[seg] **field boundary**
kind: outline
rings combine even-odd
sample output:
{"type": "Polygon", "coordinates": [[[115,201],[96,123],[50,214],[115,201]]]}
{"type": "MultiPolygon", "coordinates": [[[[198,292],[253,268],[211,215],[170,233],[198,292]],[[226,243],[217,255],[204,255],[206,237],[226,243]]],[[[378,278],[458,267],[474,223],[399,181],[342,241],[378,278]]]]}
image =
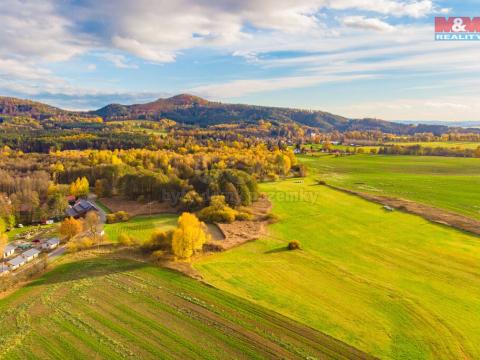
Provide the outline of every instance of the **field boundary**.
{"type": "Polygon", "coordinates": [[[434,223],[448,226],[480,236],[480,221],[461,215],[413,201],[400,198],[396,198],[371,194],[339,187],[325,183],[323,185],[335,190],[360,197],[366,200],[390,207],[416,215],[420,216],[434,223]]]}

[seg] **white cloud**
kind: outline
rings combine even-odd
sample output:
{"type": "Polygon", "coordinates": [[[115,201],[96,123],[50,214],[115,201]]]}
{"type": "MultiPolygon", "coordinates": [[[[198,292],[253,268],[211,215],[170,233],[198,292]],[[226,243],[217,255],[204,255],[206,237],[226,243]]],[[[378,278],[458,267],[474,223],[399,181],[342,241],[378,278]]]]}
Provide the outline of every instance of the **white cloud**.
{"type": "Polygon", "coordinates": [[[381,31],[394,31],[395,27],[377,18],[368,18],[364,16],[347,16],[341,20],[344,25],[348,27],[363,29],[381,31]]]}
{"type": "MultiPolygon", "coordinates": [[[[221,1],[205,0],[121,0],[43,1],[1,0],[0,5],[0,90],[5,89],[25,94],[63,94],[71,99],[78,94],[102,96],[97,90],[75,86],[75,82],[55,75],[55,64],[82,54],[91,54],[102,57],[119,68],[135,68],[145,61],[156,63],[172,63],[185,50],[199,47],[218,50],[242,57],[256,66],[278,71],[271,79],[253,78],[239,78],[235,73],[228,79],[212,84],[208,79],[204,85],[192,86],[194,91],[215,98],[229,98],[254,93],[312,86],[319,84],[381,78],[385,73],[422,74],[458,74],[460,79],[479,76],[480,66],[470,60],[480,57],[480,49],[477,44],[457,43],[441,43],[432,41],[432,25],[419,25],[414,19],[423,18],[435,12],[447,14],[450,9],[437,7],[433,0],[226,0],[221,1]],[[329,28],[323,15],[326,9],[340,11],[339,23],[329,28]],[[305,55],[277,59],[263,55],[280,51],[301,53],[305,55]],[[284,67],[290,69],[281,76],[281,70],[271,67],[284,67]]],[[[387,109],[395,105],[406,118],[419,106],[433,114],[463,113],[480,114],[478,106],[455,99],[435,100],[419,102],[408,99],[402,102],[379,103],[387,109]]],[[[379,110],[368,104],[364,109],[367,115],[379,110]]],[[[125,93],[117,89],[103,89],[104,94],[125,93]]],[[[463,91],[467,92],[479,88],[469,84],[463,91]]],[[[92,72],[95,64],[85,65],[92,72]]]]}
{"type": "Polygon", "coordinates": [[[433,12],[435,8],[433,2],[430,0],[410,0],[406,1],[390,0],[329,0],[329,6],[334,9],[351,9],[353,8],[361,10],[365,10],[388,15],[400,17],[403,16],[407,16],[417,18],[423,17],[433,12]]]}
{"type": "Polygon", "coordinates": [[[59,61],[68,59],[85,51],[87,43],[85,38],[70,33],[69,29],[71,22],[66,18],[57,14],[53,2],[47,1],[1,0],[0,5],[0,56],[32,60],[59,61]]]}
{"type": "Polygon", "coordinates": [[[225,99],[243,96],[256,93],[268,91],[275,91],[284,89],[301,88],[320,84],[346,82],[375,77],[374,75],[361,74],[351,75],[345,75],[338,74],[334,75],[300,76],[294,76],[264,79],[256,79],[234,80],[230,82],[200,86],[190,89],[188,91],[207,97],[214,99],[225,99]]]}
{"type": "Polygon", "coordinates": [[[130,63],[127,61],[126,57],[120,54],[104,53],[106,54],[102,54],[99,56],[109,61],[113,64],[118,68],[131,68],[133,69],[138,68],[138,65],[130,63]]]}

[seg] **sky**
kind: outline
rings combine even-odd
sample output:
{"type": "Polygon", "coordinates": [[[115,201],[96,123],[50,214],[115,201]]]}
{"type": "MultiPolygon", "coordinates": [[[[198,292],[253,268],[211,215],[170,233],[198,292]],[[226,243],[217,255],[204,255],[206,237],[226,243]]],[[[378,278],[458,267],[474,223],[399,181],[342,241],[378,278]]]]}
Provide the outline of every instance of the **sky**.
{"type": "Polygon", "coordinates": [[[181,93],[190,93],[215,101],[321,110],[353,118],[373,117],[389,120],[480,121],[480,103],[477,99],[480,82],[480,41],[462,42],[458,41],[440,42],[434,40],[434,16],[480,16],[480,0],[445,1],[441,0],[209,0],[0,0],[0,95],[32,99],[73,110],[95,109],[110,103],[140,103],[181,93]]]}

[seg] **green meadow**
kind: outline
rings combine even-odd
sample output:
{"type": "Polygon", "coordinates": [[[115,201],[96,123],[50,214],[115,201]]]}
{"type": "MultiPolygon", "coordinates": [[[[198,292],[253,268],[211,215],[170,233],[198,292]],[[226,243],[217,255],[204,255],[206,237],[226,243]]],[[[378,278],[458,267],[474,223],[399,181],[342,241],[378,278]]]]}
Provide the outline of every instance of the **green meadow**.
{"type": "MultiPolygon", "coordinates": [[[[261,190],[268,193],[274,205],[273,211],[281,220],[277,223],[269,226],[269,235],[226,252],[205,257],[193,265],[208,283],[285,315],[381,358],[398,359],[472,359],[480,357],[480,239],[450,228],[433,224],[420,217],[396,211],[386,212],[380,205],[316,184],[314,176],[301,182],[295,179],[261,185],[261,190]],[[291,239],[301,242],[302,250],[286,251],[286,246],[291,239]]],[[[411,157],[410,168],[423,169],[411,157]]],[[[390,169],[395,169],[401,159],[388,158],[394,162],[390,169]]],[[[447,161],[439,167],[452,168],[453,164],[447,161]]],[[[375,167],[366,174],[375,174],[380,171],[375,167]]],[[[371,165],[370,158],[357,157],[371,165]]],[[[310,166],[314,160],[304,159],[310,166]]],[[[337,159],[325,159],[332,164],[337,159]]],[[[425,180],[429,176],[420,171],[425,180]]],[[[457,192],[469,192],[465,188],[457,192]]]]}
{"type": "Polygon", "coordinates": [[[157,228],[161,228],[166,230],[174,228],[177,222],[177,216],[172,214],[159,214],[161,215],[143,216],[138,216],[131,219],[127,222],[123,222],[112,224],[106,224],[104,228],[106,234],[111,241],[116,242],[118,237],[122,233],[126,233],[135,238],[141,241],[145,241],[149,239],[153,231],[157,228]]]}
{"type": "Polygon", "coordinates": [[[420,156],[358,155],[343,157],[337,157],[330,155],[323,156],[301,156],[300,160],[309,166],[311,176],[324,180],[329,184],[349,189],[375,194],[402,198],[416,201],[475,218],[480,220],[480,158],[461,158],[420,156]]]}
{"type": "Polygon", "coordinates": [[[472,149],[476,149],[480,146],[480,142],[474,142],[452,141],[447,141],[443,142],[437,141],[439,142],[387,142],[386,145],[392,145],[407,146],[420,145],[423,147],[427,147],[434,148],[438,147],[447,148],[472,149]]]}
{"type": "Polygon", "coordinates": [[[365,357],[356,350],[305,326],[234,296],[205,285],[180,274],[149,265],[144,263],[99,257],[94,259],[79,259],[66,262],[27,286],[0,301],[0,358],[9,359],[227,359],[273,359],[277,358],[300,359],[328,358],[343,359],[365,357]]]}

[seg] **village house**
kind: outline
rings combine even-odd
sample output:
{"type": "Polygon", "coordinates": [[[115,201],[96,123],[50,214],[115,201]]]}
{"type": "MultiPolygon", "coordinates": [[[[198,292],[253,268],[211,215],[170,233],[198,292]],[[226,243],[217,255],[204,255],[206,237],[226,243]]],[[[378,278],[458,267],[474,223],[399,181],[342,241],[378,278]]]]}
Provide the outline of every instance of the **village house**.
{"type": "Polygon", "coordinates": [[[88,212],[93,211],[98,211],[97,207],[90,202],[82,199],[78,201],[73,206],[69,207],[66,211],[66,215],[70,217],[72,217],[76,219],[85,217],[88,212]]]}
{"type": "Polygon", "coordinates": [[[14,270],[24,265],[25,265],[26,261],[24,257],[20,256],[18,256],[8,261],[7,264],[8,265],[10,266],[11,270],[14,270]]]}
{"type": "Polygon", "coordinates": [[[42,244],[42,248],[45,249],[50,250],[54,249],[59,246],[60,242],[61,241],[57,238],[51,238],[42,244]]]}
{"type": "Polygon", "coordinates": [[[10,272],[10,270],[9,266],[3,263],[1,263],[0,266],[0,277],[6,275],[10,272]]]}
{"type": "Polygon", "coordinates": [[[14,254],[15,250],[17,247],[14,245],[7,245],[4,250],[3,254],[3,258],[7,258],[14,254]]]}
{"type": "Polygon", "coordinates": [[[27,262],[31,261],[35,258],[40,254],[40,251],[36,249],[33,248],[33,249],[28,250],[22,254],[21,255],[27,262]]]}

